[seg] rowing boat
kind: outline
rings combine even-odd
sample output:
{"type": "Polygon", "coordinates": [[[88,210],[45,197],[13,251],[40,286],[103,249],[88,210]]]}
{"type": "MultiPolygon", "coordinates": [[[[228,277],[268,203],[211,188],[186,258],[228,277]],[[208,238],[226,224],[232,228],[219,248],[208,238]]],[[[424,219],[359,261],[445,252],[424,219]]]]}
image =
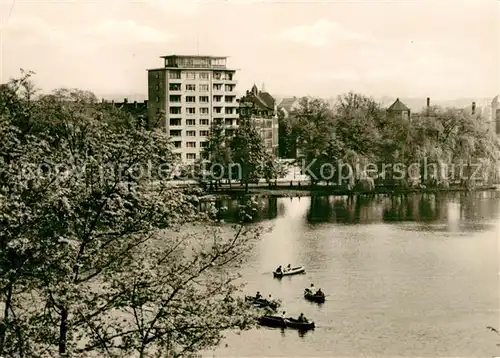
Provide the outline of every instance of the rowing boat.
{"type": "Polygon", "coordinates": [[[305,273],[305,269],[303,266],[299,266],[287,270],[287,269],[278,272],[276,271],[273,272],[273,276],[277,278],[282,278],[280,277],[288,276],[305,273]]]}

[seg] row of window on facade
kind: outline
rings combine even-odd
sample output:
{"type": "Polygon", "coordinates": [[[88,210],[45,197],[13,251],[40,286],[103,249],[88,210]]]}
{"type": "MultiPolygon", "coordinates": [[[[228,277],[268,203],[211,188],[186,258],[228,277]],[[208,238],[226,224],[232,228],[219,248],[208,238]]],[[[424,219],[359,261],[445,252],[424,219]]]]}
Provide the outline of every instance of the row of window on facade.
{"type": "MultiPolygon", "coordinates": [[[[227,107],[224,108],[224,113],[228,115],[231,115],[238,114],[237,108],[227,107]]],[[[169,114],[182,114],[182,107],[170,107],[169,110],[169,114]]],[[[209,113],[209,108],[207,107],[201,107],[203,108],[198,108],[199,110],[199,114],[206,115],[210,114],[209,113]]],[[[189,114],[197,114],[196,107],[189,107],[187,108],[186,109],[186,113],[189,114]]],[[[222,107],[214,107],[213,109],[213,113],[219,114],[223,114],[222,107]]]]}
{"type": "MultiPolygon", "coordinates": [[[[169,98],[169,102],[175,103],[179,102],[178,103],[182,102],[182,96],[180,95],[170,95],[169,98]]],[[[236,96],[232,95],[228,96],[225,96],[225,103],[235,103],[235,100],[236,96]]],[[[210,96],[199,96],[198,101],[200,103],[209,103],[210,96]]],[[[196,103],[196,96],[185,96],[185,102],[190,103],[196,103]]],[[[222,100],[224,96],[220,95],[216,95],[214,96],[213,97],[213,102],[217,102],[218,103],[222,102],[222,100]]]]}
{"type": "MultiPolygon", "coordinates": [[[[169,71],[168,75],[169,79],[178,79],[197,80],[195,79],[202,80],[209,80],[209,72],[205,72],[183,71],[169,71]]],[[[230,81],[233,80],[233,72],[220,72],[218,71],[213,73],[213,80],[226,80],[230,81]]],[[[156,76],[157,80],[159,78],[159,74],[157,72],[156,76]]]]}
{"type": "MultiPolygon", "coordinates": [[[[169,121],[170,126],[181,126],[182,124],[182,119],[180,118],[171,118],[169,121]]],[[[204,126],[208,126],[209,124],[209,119],[203,118],[201,119],[199,119],[199,125],[204,126]]],[[[195,126],[196,124],[196,119],[186,119],[186,125],[191,126],[195,126]]]]}
{"type": "Polygon", "coordinates": [[[250,115],[250,114],[261,117],[272,117],[274,114],[274,112],[270,111],[264,111],[252,108],[246,108],[244,107],[239,110],[242,115],[250,115]]]}
{"type": "MultiPolygon", "coordinates": [[[[214,84],[212,87],[213,91],[220,91],[231,92],[235,89],[235,85],[214,84]]],[[[182,84],[176,83],[169,83],[169,91],[182,91],[182,84]]],[[[199,84],[198,87],[199,92],[209,92],[209,84],[199,84]]],[[[185,84],[185,90],[191,92],[196,91],[197,85],[195,84],[185,84]]],[[[159,82],[155,87],[156,91],[159,91],[162,84],[163,83],[159,82]]]]}
{"type": "MultiPolygon", "coordinates": [[[[195,153],[186,153],[186,159],[189,160],[196,160],[197,158],[197,154],[195,153]]],[[[207,160],[209,156],[208,153],[202,153],[204,152],[200,153],[200,158],[207,160]]],[[[181,153],[174,153],[175,156],[179,159],[181,159],[182,155],[181,153]]]]}
{"type": "MultiPolygon", "coordinates": [[[[188,148],[197,148],[197,142],[193,141],[187,141],[189,142],[185,142],[185,147],[188,148]]],[[[182,146],[182,142],[180,141],[174,141],[173,144],[174,144],[174,148],[181,148],[182,146]]],[[[204,142],[200,142],[200,148],[206,148],[208,145],[208,141],[202,141],[204,142]]]]}
{"type": "MultiPolygon", "coordinates": [[[[170,130],[169,135],[172,137],[178,137],[182,136],[182,130],[170,130]]],[[[189,137],[196,137],[196,130],[186,130],[186,136],[189,137]]],[[[209,131],[207,130],[200,130],[199,132],[199,136],[204,137],[210,136],[209,135],[209,131]]]]}
{"type": "Polygon", "coordinates": [[[266,129],[275,127],[277,124],[277,122],[274,122],[272,118],[256,118],[255,123],[255,124],[257,128],[266,129]]]}
{"type": "MultiPolygon", "coordinates": [[[[214,124],[218,124],[233,125],[238,125],[238,120],[233,119],[215,118],[214,119],[214,124]]],[[[169,121],[169,125],[172,126],[182,126],[182,119],[180,118],[171,118],[169,121]]],[[[209,126],[209,119],[203,118],[198,120],[198,125],[203,126],[209,126]]],[[[196,119],[186,119],[185,124],[188,126],[195,126],[196,124],[196,119]]],[[[202,135],[201,132],[203,131],[200,131],[200,135],[202,135]]]]}

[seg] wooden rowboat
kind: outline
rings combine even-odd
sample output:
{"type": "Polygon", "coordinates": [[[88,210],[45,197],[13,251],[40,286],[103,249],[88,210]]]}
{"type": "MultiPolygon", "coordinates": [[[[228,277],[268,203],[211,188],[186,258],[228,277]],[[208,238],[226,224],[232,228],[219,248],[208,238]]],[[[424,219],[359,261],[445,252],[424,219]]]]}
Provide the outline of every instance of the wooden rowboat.
{"type": "Polygon", "coordinates": [[[297,267],[292,268],[288,270],[286,270],[286,269],[280,272],[276,272],[276,271],[273,272],[273,276],[276,278],[281,278],[281,277],[293,275],[305,273],[305,269],[303,266],[299,266],[297,267]]]}
{"type": "Polygon", "coordinates": [[[314,329],[315,327],[315,323],[313,322],[303,322],[299,320],[291,318],[285,318],[285,323],[288,328],[292,328],[302,330],[307,330],[314,329]]]}
{"type": "Polygon", "coordinates": [[[251,303],[255,306],[261,308],[269,307],[273,310],[275,310],[280,306],[280,302],[278,301],[270,301],[266,299],[262,298],[257,298],[250,296],[246,296],[244,301],[251,303]]]}
{"type": "Polygon", "coordinates": [[[323,294],[312,293],[305,291],[304,294],[304,298],[310,301],[318,303],[324,303],[325,301],[325,295],[323,294]]]}
{"type": "Polygon", "coordinates": [[[315,322],[305,322],[292,318],[287,318],[283,319],[282,317],[278,316],[269,316],[268,315],[260,317],[258,321],[260,325],[271,327],[284,328],[299,329],[297,330],[305,331],[310,330],[315,328],[315,322]]]}
{"type": "Polygon", "coordinates": [[[259,324],[263,326],[271,327],[284,328],[288,328],[297,329],[301,331],[307,331],[315,328],[314,322],[303,322],[298,320],[294,318],[284,318],[277,316],[263,316],[259,318],[259,324]]]}

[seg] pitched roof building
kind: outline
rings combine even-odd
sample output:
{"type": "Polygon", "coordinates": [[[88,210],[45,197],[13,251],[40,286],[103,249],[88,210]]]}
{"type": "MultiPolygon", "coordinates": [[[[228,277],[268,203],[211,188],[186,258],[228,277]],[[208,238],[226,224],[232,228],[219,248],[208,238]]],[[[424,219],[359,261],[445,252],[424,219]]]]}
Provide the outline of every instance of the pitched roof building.
{"type": "Polygon", "coordinates": [[[278,109],[284,114],[285,118],[288,118],[295,107],[296,108],[299,104],[299,99],[296,97],[291,97],[287,98],[283,98],[279,104],[278,109]]]}
{"type": "MultiPolygon", "coordinates": [[[[112,104],[117,108],[128,112],[134,115],[141,115],[147,117],[148,106],[147,105],[148,101],[146,99],[142,102],[133,101],[135,102],[129,102],[127,98],[124,98],[123,102],[116,102],[112,101],[111,104],[112,104]]],[[[102,102],[105,103],[105,101],[103,98],[102,102]]]]}
{"type": "Polygon", "coordinates": [[[245,95],[239,100],[239,109],[240,113],[243,117],[248,116],[253,120],[259,131],[266,146],[274,155],[278,155],[278,122],[276,101],[272,95],[267,92],[259,91],[255,83],[249,92],[248,90],[245,95]]]}
{"type": "Polygon", "coordinates": [[[394,116],[399,117],[404,120],[406,120],[410,119],[411,114],[411,110],[403,103],[397,98],[396,100],[387,110],[388,113],[394,116]]]}
{"type": "Polygon", "coordinates": [[[240,108],[251,107],[261,115],[266,116],[274,116],[276,109],[276,102],[274,98],[267,92],[259,91],[256,85],[254,84],[251,90],[246,92],[246,93],[240,100],[240,108]]]}

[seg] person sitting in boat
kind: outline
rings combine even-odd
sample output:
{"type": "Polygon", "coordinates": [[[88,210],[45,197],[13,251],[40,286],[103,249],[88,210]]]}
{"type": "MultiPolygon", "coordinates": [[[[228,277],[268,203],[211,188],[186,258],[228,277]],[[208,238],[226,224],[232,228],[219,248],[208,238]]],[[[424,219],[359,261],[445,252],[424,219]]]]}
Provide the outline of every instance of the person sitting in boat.
{"type": "Polygon", "coordinates": [[[255,299],[258,300],[262,298],[262,296],[260,292],[258,291],[256,294],[255,299]]]}
{"type": "Polygon", "coordinates": [[[285,270],[286,271],[292,270],[291,269],[291,264],[288,264],[285,270]]]}
{"type": "Polygon", "coordinates": [[[324,295],[321,289],[318,289],[316,293],[317,296],[323,296],[324,295]]]}
{"type": "Polygon", "coordinates": [[[281,315],[281,318],[284,319],[286,318],[286,311],[283,311],[281,315]]]}
{"type": "Polygon", "coordinates": [[[313,294],[312,288],[313,289],[314,288],[314,284],[311,284],[310,288],[306,288],[305,291],[305,293],[309,294],[313,294]]]}
{"type": "Polygon", "coordinates": [[[281,265],[276,269],[276,273],[282,273],[282,266],[281,265]]]}
{"type": "Polygon", "coordinates": [[[298,318],[298,321],[306,323],[307,322],[308,322],[307,318],[305,317],[303,313],[302,312],[298,318]]]}

